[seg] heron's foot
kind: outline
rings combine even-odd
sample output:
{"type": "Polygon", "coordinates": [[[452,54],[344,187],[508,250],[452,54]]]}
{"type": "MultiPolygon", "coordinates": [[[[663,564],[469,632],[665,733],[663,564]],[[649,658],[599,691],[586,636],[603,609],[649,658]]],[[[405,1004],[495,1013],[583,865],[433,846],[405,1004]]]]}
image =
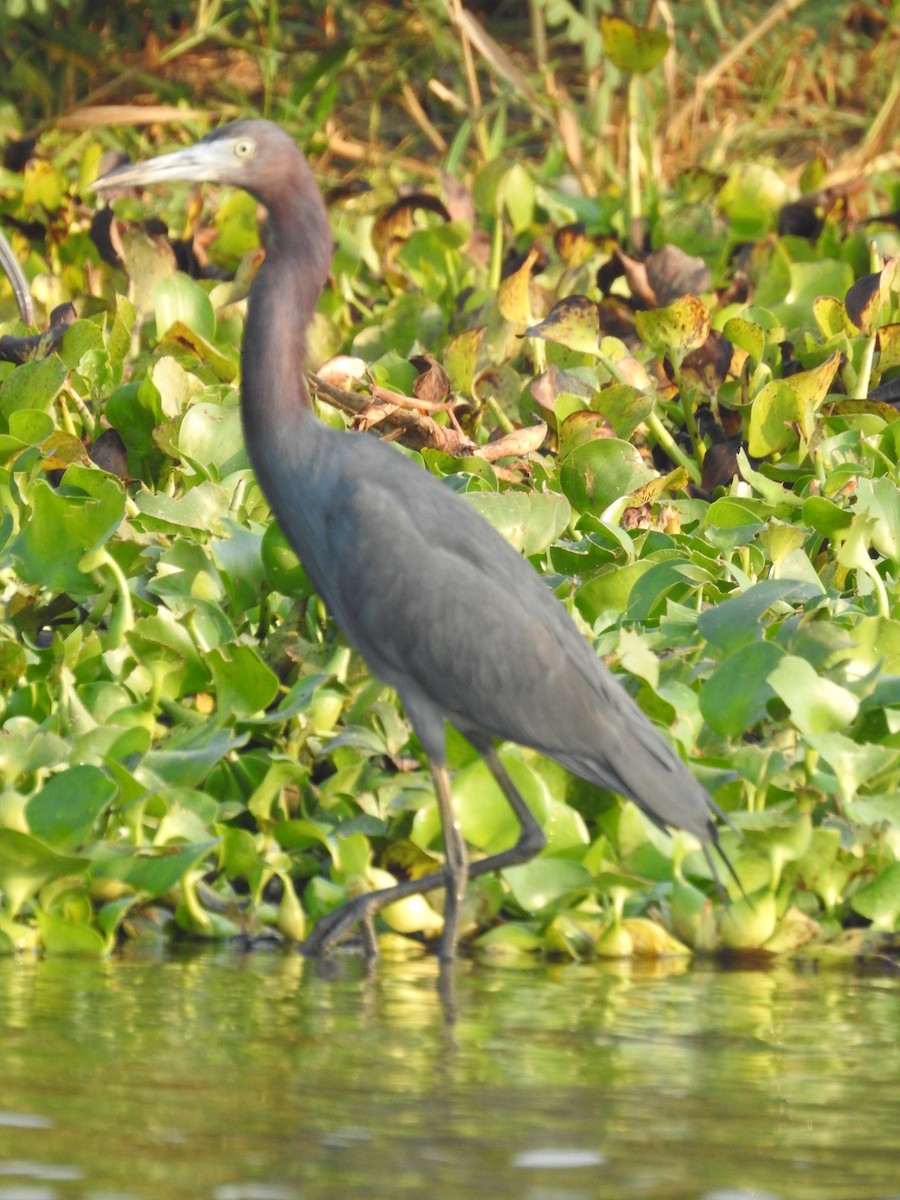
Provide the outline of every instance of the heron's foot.
{"type": "Polygon", "coordinates": [[[378,952],[373,923],[374,916],[385,906],[413,895],[423,894],[445,886],[447,882],[445,870],[416,879],[405,880],[395,886],[361,894],[349,900],[336,910],[319,919],[311,933],[299,947],[300,953],[309,958],[326,952],[356,924],[362,925],[364,955],[368,958],[376,957],[378,952]]]}
{"type": "Polygon", "coordinates": [[[304,956],[311,957],[327,952],[357,924],[361,925],[363,953],[367,959],[377,957],[378,951],[374,931],[373,918],[378,906],[376,902],[381,893],[373,892],[357,896],[318,921],[310,934],[298,948],[304,956]]]}

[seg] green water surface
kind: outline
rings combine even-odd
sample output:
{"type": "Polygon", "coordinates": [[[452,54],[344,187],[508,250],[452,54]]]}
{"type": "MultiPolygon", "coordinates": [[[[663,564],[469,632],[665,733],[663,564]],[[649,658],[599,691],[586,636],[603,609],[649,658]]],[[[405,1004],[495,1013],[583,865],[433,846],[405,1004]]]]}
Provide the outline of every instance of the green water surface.
{"type": "Polygon", "coordinates": [[[154,960],[0,960],[0,1200],[200,1200],[302,1200],[325,1197],[554,1200],[775,1197],[805,1200],[900,1198],[900,978],[789,971],[720,971],[704,967],[540,966],[519,971],[463,962],[457,972],[452,1014],[438,992],[434,962],[382,963],[369,978],[355,961],[337,966],[330,979],[294,955],[218,953],[154,960]]]}

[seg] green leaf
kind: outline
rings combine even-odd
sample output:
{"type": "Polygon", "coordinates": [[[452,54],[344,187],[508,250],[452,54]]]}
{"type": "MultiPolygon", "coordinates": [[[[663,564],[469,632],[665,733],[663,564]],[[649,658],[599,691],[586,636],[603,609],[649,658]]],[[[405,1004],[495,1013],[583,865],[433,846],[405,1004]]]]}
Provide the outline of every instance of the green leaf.
{"type": "Polygon", "coordinates": [[[214,468],[216,478],[223,479],[237,470],[249,470],[249,462],[244,445],[240,411],[236,404],[231,406],[211,403],[199,402],[192,405],[185,414],[178,432],[177,445],[185,457],[207,469],[214,468]]]}
{"type": "Polygon", "coordinates": [[[97,958],[108,952],[109,947],[105,938],[96,930],[87,925],[73,922],[52,914],[40,911],[36,915],[43,948],[48,954],[55,955],[97,958]]]}
{"type": "Polygon", "coordinates": [[[134,891],[152,897],[162,896],[180,882],[186,873],[202,863],[218,844],[216,839],[198,843],[168,847],[161,850],[146,850],[126,849],[109,845],[96,854],[89,870],[93,879],[116,880],[125,884],[134,891]]]}
{"type": "Polygon", "coordinates": [[[161,340],[173,324],[179,322],[205,339],[210,340],[215,336],[216,326],[215,315],[208,295],[200,285],[188,276],[179,272],[171,275],[159,281],[153,290],[153,302],[156,314],[157,339],[161,340]]]}
{"type": "Polygon", "coordinates": [[[892,863],[881,872],[873,881],[862,888],[850,899],[850,906],[857,912],[871,920],[875,928],[895,932],[900,926],[900,863],[892,863]]]}
{"type": "Polygon", "coordinates": [[[818,752],[834,772],[841,797],[845,802],[853,800],[860,788],[869,783],[881,772],[893,768],[900,757],[900,752],[894,748],[870,743],[858,743],[837,732],[807,733],[803,739],[818,752]]]}
{"type": "Polygon", "coordinates": [[[687,354],[703,345],[710,333],[710,313],[705,303],[696,296],[686,295],[666,307],[653,310],[639,311],[634,314],[635,326],[639,336],[659,358],[668,357],[678,368],[687,354]]]}
{"type": "Polygon", "coordinates": [[[656,473],[649,469],[634,446],[618,439],[607,438],[585,443],[577,447],[567,456],[560,470],[560,485],[566,497],[578,512],[593,512],[600,515],[616,500],[631,493],[655,477],[656,473]]]}
{"type": "Polygon", "coordinates": [[[629,384],[613,384],[602,389],[596,395],[591,406],[608,420],[618,438],[627,439],[642,422],[650,415],[654,407],[654,399],[651,391],[641,391],[629,384]]]}
{"type": "Polygon", "coordinates": [[[79,596],[92,593],[96,586],[91,576],[81,570],[78,564],[85,554],[106,543],[118,527],[125,514],[125,491],[118,480],[102,472],[78,466],[68,467],[59,489],[52,488],[42,477],[33,481],[30,492],[31,517],[8,547],[24,580],[79,596]]]}
{"type": "Polygon", "coordinates": [[[871,545],[883,556],[890,559],[895,566],[900,565],[900,490],[890,478],[883,476],[874,480],[860,478],[857,484],[858,502],[857,511],[865,511],[875,522],[871,530],[871,545]]]}
{"type": "Polygon", "coordinates": [[[45,883],[62,876],[83,874],[89,865],[87,859],[60,854],[31,835],[12,829],[0,828],[0,891],[12,916],[16,915],[24,903],[37,893],[45,883]]]}
{"type": "Polygon", "coordinates": [[[595,355],[599,355],[600,327],[597,304],[583,295],[566,296],[556,302],[547,316],[541,322],[526,329],[526,336],[543,338],[562,345],[575,351],[595,355]]]}
{"type": "Polygon", "coordinates": [[[527,913],[537,913],[556,903],[572,892],[589,890],[592,883],[592,875],[582,864],[572,860],[543,855],[520,866],[507,869],[503,875],[518,905],[527,913]]]}
{"type": "Polygon", "coordinates": [[[640,75],[649,73],[662,63],[670,47],[670,39],[664,30],[638,26],[618,17],[601,14],[600,23],[604,53],[619,70],[640,75]]]}
{"type": "Polygon", "coordinates": [[[45,842],[63,851],[75,850],[90,838],[98,819],[112,803],[117,793],[116,784],[99,768],[88,765],[77,765],[50,777],[28,803],[25,812],[31,833],[45,842]]]}
{"type": "Polygon", "coordinates": [[[263,661],[253,646],[237,644],[226,648],[214,648],[204,656],[212,675],[219,711],[225,715],[250,716],[269,707],[278,692],[279,682],[277,676],[263,661]]]}
{"type": "Polygon", "coordinates": [[[170,737],[164,744],[164,748],[152,750],[145,758],[144,765],[165,782],[184,787],[199,786],[215,765],[228,754],[241,748],[249,738],[248,734],[232,735],[229,731],[208,726],[201,726],[195,729],[188,727],[170,737]]]}
{"type": "Polygon", "coordinates": [[[277,522],[273,520],[268,525],[262,539],[261,551],[263,564],[270,586],[284,595],[302,598],[310,596],[314,590],[306,572],[277,522]]]}
{"type": "Polygon", "coordinates": [[[719,735],[728,738],[738,737],[753,726],[764,715],[767,703],[775,695],[768,679],[783,657],[783,651],[771,642],[758,641],[741,646],[723,660],[702,687],[699,698],[700,710],[707,723],[719,735]]]}
{"type": "Polygon", "coordinates": [[[571,508],[565,497],[551,492],[530,492],[509,490],[501,493],[477,492],[464,492],[466,501],[491,523],[517,550],[527,556],[540,554],[566,531],[571,517],[571,508]]]}
{"type": "Polygon", "coordinates": [[[8,420],[13,413],[22,410],[40,410],[46,413],[64,385],[67,375],[67,368],[58,356],[54,355],[41,361],[24,363],[16,368],[0,386],[0,414],[8,420]]]}
{"type": "Polygon", "coordinates": [[[764,636],[760,618],[775,605],[789,597],[800,601],[816,594],[808,585],[789,580],[762,580],[740,593],[701,613],[697,622],[699,630],[708,641],[722,650],[730,651],[764,636]]]}
{"type": "Polygon", "coordinates": [[[856,717],[859,706],[857,698],[845,688],[818,674],[808,661],[791,655],[785,655],[770,674],[768,682],[788,707],[794,724],[804,733],[825,733],[845,729],[856,717]]]}

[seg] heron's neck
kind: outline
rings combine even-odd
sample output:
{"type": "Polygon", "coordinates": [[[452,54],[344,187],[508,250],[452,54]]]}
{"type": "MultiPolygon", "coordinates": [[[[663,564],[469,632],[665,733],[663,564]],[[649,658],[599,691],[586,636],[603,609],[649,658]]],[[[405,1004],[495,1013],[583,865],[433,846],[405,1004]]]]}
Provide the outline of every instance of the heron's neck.
{"type": "Polygon", "coordinates": [[[275,198],[264,198],[269,212],[269,233],[266,258],[251,289],[242,350],[242,404],[245,435],[251,460],[259,473],[262,459],[272,454],[284,436],[297,441],[297,424],[312,413],[303,370],[306,347],[306,332],[328,273],[332,250],[332,236],[323,202],[308,166],[299,154],[290,182],[275,198]]]}

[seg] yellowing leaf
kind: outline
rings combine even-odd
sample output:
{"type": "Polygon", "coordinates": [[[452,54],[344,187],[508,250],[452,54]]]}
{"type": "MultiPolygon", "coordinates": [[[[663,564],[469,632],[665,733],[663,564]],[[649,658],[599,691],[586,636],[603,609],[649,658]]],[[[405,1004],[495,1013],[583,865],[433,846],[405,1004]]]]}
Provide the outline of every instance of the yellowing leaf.
{"type": "Polygon", "coordinates": [[[663,30],[637,26],[621,18],[604,14],[599,18],[605,54],[618,69],[635,74],[646,74],[658,66],[664,58],[670,46],[670,39],[663,30]]]}

